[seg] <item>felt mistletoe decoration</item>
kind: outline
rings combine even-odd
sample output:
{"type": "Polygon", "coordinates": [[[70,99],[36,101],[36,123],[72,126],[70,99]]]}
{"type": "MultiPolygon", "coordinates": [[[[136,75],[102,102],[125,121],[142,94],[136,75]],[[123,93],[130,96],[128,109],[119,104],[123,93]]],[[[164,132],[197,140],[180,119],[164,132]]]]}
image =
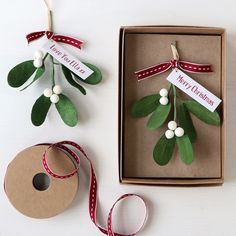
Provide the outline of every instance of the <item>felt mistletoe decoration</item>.
{"type": "MultiPolygon", "coordinates": [[[[197,139],[197,133],[190,115],[191,114],[195,116],[202,121],[208,124],[217,126],[220,125],[221,120],[218,112],[209,110],[198,102],[194,100],[184,100],[179,96],[177,87],[172,83],[168,89],[162,88],[159,93],[146,96],[133,104],[131,112],[133,117],[140,118],[150,115],[146,126],[148,129],[153,130],[160,128],[168,121],[165,133],[160,137],[155,146],[153,152],[153,156],[156,163],[162,166],[168,164],[172,157],[176,145],[177,145],[180,157],[183,163],[188,165],[192,163],[194,159],[194,153],[192,145],[197,139]],[[173,117],[170,117],[171,111],[173,111],[173,117]]],[[[181,69],[190,72],[198,73],[198,71],[203,73],[212,71],[210,65],[196,64],[184,61],[179,61],[179,56],[176,47],[175,41],[171,46],[174,57],[172,61],[165,63],[136,72],[139,81],[140,80],[164,72],[171,68],[177,72],[181,69]]],[[[182,77],[176,77],[177,79],[182,80],[181,83],[187,87],[186,81],[184,81],[182,77]]],[[[208,97],[198,93],[199,96],[208,101],[208,97]]],[[[213,101],[209,99],[209,104],[213,101]]],[[[193,92],[195,88],[192,85],[193,92]]],[[[189,89],[191,85],[189,82],[189,89]]]]}
{"type": "Polygon", "coordinates": [[[39,126],[43,124],[50,108],[52,104],[54,104],[61,118],[66,125],[73,127],[77,125],[78,121],[78,114],[75,106],[69,98],[69,97],[64,94],[60,83],[58,74],[62,74],[62,78],[66,79],[69,84],[84,95],[86,95],[86,89],[81,85],[84,84],[95,85],[101,82],[102,78],[102,75],[99,69],[95,66],[89,63],[83,63],[71,56],[72,60],[69,57],[57,43],[65,43],[77,48],[80,49],[83,42],[74,38],[53,33],[52,24],[52,13],[46,0],[44,0],[48,10],[49,30],[30,33],[26,37],[29,43],[42,37],[45,35],[52,44],[50,48],[52,52],[48,51],[44,55],[43,51],[37,50],[34,54],[34,59],[22,62],[11,69],[8,75],[8,84],[14,88],[21,88],[20,92],[26,89],[35,82],[44,77],[47,71],[49,75],[46,79],[50,80],[51,86],[50,88],[45,88],[42,95],[37,99],[32,108],[31,117],[32,122],[35,126],[39,126]],[[57,60],[60,55],[61,61],[57,60]],[[58,56],[55,60],[54,54],[58,56]]]}

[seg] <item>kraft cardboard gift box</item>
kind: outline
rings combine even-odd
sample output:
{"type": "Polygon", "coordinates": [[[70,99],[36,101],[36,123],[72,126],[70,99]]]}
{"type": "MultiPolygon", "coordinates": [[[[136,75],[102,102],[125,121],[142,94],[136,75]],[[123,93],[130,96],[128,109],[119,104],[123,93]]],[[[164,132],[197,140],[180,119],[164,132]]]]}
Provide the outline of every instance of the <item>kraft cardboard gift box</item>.
{"type": "Polygon", "coordinates": [[[218,185],[223,184],[224,178],[224,162],[226,154],[226,115],[226,34],[223,28],[176,26],[138,26],[136,27],[123,27],[120,29],[119,48],[119,177],[121,183],[165,185],[218,185]],[[195,156],[194,162],[190,165],[186,165],[181,162],[176,149],[170,162],[165,166],[159,166],[154,162],[152,153],[155,145],[160,136],[164,133],[166,127],[153,131],[146,129],[147,118],[137,119],[131,116],[131,107],[134,102],[147,95],[158,93],[161,88],[167,88],[168,83],[165,79],[171,71],[168,71],[140,82],[135,78],[134,72],[141,69],[170,60],[173,56],[170,47],[171,42],[177,41],[177,46],[181,59],[197,63],[208,63],[213,65],[213,73],[207,74],[188,74],[195,80],[223,100],[220,106],[220,113],[222,121],[221,126],[212,126],[206,124],[192,116],[193,122],[197,131],[198,136],[197,141],[193,145],[195,156]]]}

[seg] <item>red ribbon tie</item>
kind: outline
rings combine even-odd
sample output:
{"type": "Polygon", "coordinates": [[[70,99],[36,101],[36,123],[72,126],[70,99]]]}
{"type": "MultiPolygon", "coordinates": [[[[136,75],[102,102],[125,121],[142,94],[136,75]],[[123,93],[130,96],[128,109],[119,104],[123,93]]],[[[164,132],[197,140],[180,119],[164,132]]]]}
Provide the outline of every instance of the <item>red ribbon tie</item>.
{"type": "Polygon", "coordinates": [[[145,69],[140,70],[136,72],[135,71],[136,78],[137,76],[138,81],[140,81],[153,76],[163,73],[167,71],[172,68],[178,68],[184,71],[192,73],[208,73],[213,71],[210,64],[200,64],[184,61],[170,60],[172,61],[162,63],[154,66],[149,67],[145,69]]]}
{"type": "Polygon", "coordinates": [[[68,44],[75,47],[79,49],[81,49],[81,45],[83,44],[83,41],[70,37],[61,35],[54,34],[52,31],[40,31],[38,32],[34,32],[27,35],[26,38],[29,44],[30,43],[44,36],[45,34],[48,39],[51,39],[57,42],[68,44]]]}

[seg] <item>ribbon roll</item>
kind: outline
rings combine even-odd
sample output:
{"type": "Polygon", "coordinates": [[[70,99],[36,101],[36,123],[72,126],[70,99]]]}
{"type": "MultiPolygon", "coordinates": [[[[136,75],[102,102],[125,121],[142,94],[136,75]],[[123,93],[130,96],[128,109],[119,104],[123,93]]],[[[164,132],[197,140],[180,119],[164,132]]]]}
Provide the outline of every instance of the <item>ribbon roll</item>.
{"type": "Polygon", "coordinates": [[[45,34],[48,39],[51,39],[57,42],[68,44],[75,47],[79,49],[81,49],[81,45],[83,44],[83,41],[70,37],[61,35],[54,34],[52,31],[40,31],[38,32],[34,32],[27,35],[26,38],[28,42],[29,43],[42,37],[43,37],[45,34]]]}
{"type": "Polygon", "coordinates": [[[69,145],[76,149],[89,163],[90,167],[90,181],[89,204],[89,210],[90,218],[95,225],[100,231],[106,235],[111,236],[135,236],[143,227],[146,221],[147,217],[147,206],[143,198],[136,194],[125,194],[118,198],[110,210],[108,215],[107,224],[107,229],[100,226],[97,222],[96,212],[97,206],[97,180],[93,166],[91,161],[81,146],[74,142],[70,141],[63,141],[51,145],[45,151],[42,156],[42,163],[47,173],[51,176],[55,178],[62,179],[70,178],[77,173],[79,169],[80,159],[79,155],[66,146],[64,145],[69,145]],[[144,205],[145,209],[145,217],[143,222],[138,230],[134,233],[128,235],[124,235],[117,233],[113,231],[112,222],[112,214],[115,207],[119,202],[130,197],[134,197],[139,199],[144,205]],[[62,176],[55,173],[50,168],[47,162],[47,151],[51,148],[56,148],[63,151],[65,153],[73,160],[75,164],[75,168],[72,172],[62,176]]]}
{"type": "Polygon", "coordinates": [[[139,82],[140,81],[146,79],[165,72],[172,68],[178,68],[184,71],[192,73],[208,73],[213,71],[210,64],[199,64],[185,61],[171,60],[172,61],[162,63],[154,66],[149,67],[145,69],[140,70],[136,72],[135,73],[136,76],[139,82]]]}

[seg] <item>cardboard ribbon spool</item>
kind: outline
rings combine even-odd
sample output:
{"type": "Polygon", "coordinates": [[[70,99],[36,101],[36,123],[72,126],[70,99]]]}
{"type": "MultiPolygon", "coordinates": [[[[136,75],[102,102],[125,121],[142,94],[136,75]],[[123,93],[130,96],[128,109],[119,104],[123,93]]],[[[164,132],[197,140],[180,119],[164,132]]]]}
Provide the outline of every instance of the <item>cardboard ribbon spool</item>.
{"type": "MultiPolygon", "coordinates": [[[[78,176],[76,175],[70,178],[65,179],[62,181],[59,179],[50,177],[42,165],[42,154],[50,145],[37,145],[26,149],[19,153],[9,165],[6,173],[4,187],[5,185],[5,191],[11,203],[18,211],[27,216],[34,218],[39,218],[39,219],[52,217],[64,211],[68,207],[75,197],[78,187],[78,176]]],[[[63,151],[56,149],[51,149],[47,154],[49,164],[57,173],[63,174],[69,172],[75,168],[75,166],[63,151]]]]}

